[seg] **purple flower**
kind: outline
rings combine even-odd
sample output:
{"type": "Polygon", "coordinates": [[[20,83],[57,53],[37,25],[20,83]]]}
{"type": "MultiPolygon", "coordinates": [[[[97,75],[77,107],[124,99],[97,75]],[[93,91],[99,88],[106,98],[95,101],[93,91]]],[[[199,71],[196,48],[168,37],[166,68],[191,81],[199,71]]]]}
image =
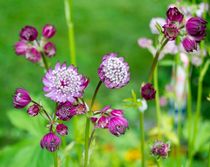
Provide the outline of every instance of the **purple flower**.
{"type": "Polygon", "coordinates": [[[179,30],[175,24],[168,23],[164,25],[163,28],[164,29],[163,32],[166,38],[168,38],[170,40],[175,40],[179,33],[179,30]]]}
{"type": "Polygon", "coordinates": [[[68,127],[66,125],[62,124],[58,124],[56,127],[56,132],[61,135],[63,136],[68,134],[68,127]]]}
{"type": "Polygon", "coordinates": [[[156,92],[151,83],[148,83],[144,84],[141,88],[141,93],[142,97],[146,100],[151,100],[155,98],[155,96],[156,92]]]}
{"type": "Polygon", "coordinates": [[[25,26],[25,27],[21,29],[20,36],[21,39],[24,40],[29,41],[33,41],[37,38],[38,34],[38,32],[35,27],[29,26],[25,26]]]}
{"type": "Polygon", "coordinates": [[[34,63],[38,62],[39,60],[40,62],[41,57],[41,53],[35,48],[31,48],[27,49],[27,50],[25,55],[28,60],[34,63]]]}
{"type": "Polygon", "coordinates": [[[109,113],[113,116],[119,117],[123,117],[123,113],[124,115],[123,110],[115,109],[114,109],[109,113]]]}
{"type": "Polygon", "coordinates": [[[75,115],[76,115],[76,107],[70,102],[66,102],[64,103],[60,103],[57,108],[56,115],[60,120],[66,121],[70,119],[75,115]]]}
{"type": "Polygon", "coordinates": [[[78,98],[82,97],[84,92],[84,89],[87,87],[88,83],[88,79],[84,76],[78,73],[78,72],[77,68],[72,65],[71,64],[68,68],[65,63],[61,65],[60,63],[57,63],[54,70],[50,69],[47,72],[43,78],[44,88],[42,89],[46,92],[45,96],[48,97],[57,102],[64,102],[68,101],[72,103],[78,98]]]}
{"type": "Polygon", "coordinates": [[[42,139],[40,143],[42,149],[46,148],[48,151],[52,152],[56,151],[59,147],[61,142],[60,138],[56,135],[54,133],[50,132],[51,133],[46,134],[42,139]]]}
{"type": "Polygon", "coordinates": [[[87,112],[87,108],[86,108],[85,104],[78,104],[75,106],[76,114],[80,115],[81,114],[85,114],[87,112]]]}
{"type": "Polygon", "coordinates": [[[206,27],[207,21],[206,21],[203,19],[199,17],[193,17],[189,19],[186,24],[186,29],[189,35],[190,35],[195,38],[196,41],[198,42],[202,40],[206,35],[206,27]]]}
{"type": "Polygon", "coordinates": [[[28,46],[26,42],[22,41],[18,41],[15,45],[15,51],[17,55],[25,55],[28,48],[28,46]]]}
{"type": "Polygon", "coordinates": [[[31,116],[35,116],[39,113],[40,109],[40,106],[38,104],[34,104],[28,108],[27,113],[31,116]]]}
{"type": "Polygon", "coordinates": [[[45,52],[46,56],[51,57],[55,55],[56,53],[56,49],[55,45],[51,42],[47,42],[44,46],[43,48],[44,50],[44,54],[45,52]]]}
{"type": "Polygon", "coordinates": [[[197,50],[197,44],[195,40],[193,39],[189,39],[191,38],[187,37],[182,40],[182,44],[184,48],[187,52],[193,52],[193,50],[197,50]]]}
{"type": "Polygon", "coordinates": [[[120,88],[128,84],[128,83],[130,79],[130,75],[128,63],[124,62],[124,58],[120,57],[119,56],[118,58],[116,53],[111,53],[109,54],[104,56],[100,65],[99,70],[98,68],[98,73],[100,80],[104,83],[107,88],[120,88]]]}
{"type": "Polygon", "coordinates": [[[49,38],[53,37],[56,32],[56,30],[54,26],[49,24],[47,24],[43,27],[42,34],[45,38],[49,38]]]}
{"type": "Polygon", "coordinates": [[[28,105],[31,101],[31,98],[29,94],[25,89],[19,88],[17,90],[16,88],[15,95],[13,97],[13,104],[15,108],[20,109],[18,108],[23,108],[28,105]]]}
{"type": "Polygon", "coordinates": [[[167,158],[168,154],[170,150],[170,144],[165,143],[161,141],[156,141],[153,145],[151,149],[151,151],[152,155],[158,158],[160,157],[165,158],[167,158]]]}
{"type": "Polygon", "coordinates": [[[175,7],[170,7],[167,12],[167,20],[169,23],[172,22],[177,22],[181,23],[182,22],[184,17],[182,13],[175,7]]]}
{"type": "Polygon", "coordinates": [[[96,126],[98,128],[108,128],[109,118],[110,117],[104,116],[100,116],[102,117],[98,118],[96,126]]]}
{"type": "Polygon", "coordinates": [[[152,45],[152,40],[151,40],[147,38],[139,38],[141,39],[137,39],[139,40],[137,41],[139,46],[142,48],[150,48],[152,45]]]}
{"type": "Polygon", "coordinates": [[[123,117],[119,117],[113,116],[112,118],[111,116],[108,124],[108,128],[111,133],[116,136],[119,136],[125,133],[125,132],[128,127],[128,121],[123,117]]]}

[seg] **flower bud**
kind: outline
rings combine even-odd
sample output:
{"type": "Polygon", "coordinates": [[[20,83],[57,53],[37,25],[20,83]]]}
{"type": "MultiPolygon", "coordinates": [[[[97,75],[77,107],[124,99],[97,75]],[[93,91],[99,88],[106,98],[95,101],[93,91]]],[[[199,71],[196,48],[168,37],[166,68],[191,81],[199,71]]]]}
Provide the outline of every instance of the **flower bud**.
{"type": "Polygon", "coordinates": [[[45,44],[44,47],[44,53],[47,55],[45,56],[52,57],[56,54],[56,49],[55,45],[51,42],[49,42],[45,44]]]}
{"type": "Polygon", "coordinates": [[[54,26],[49,24],[48,24],[44,26],[42,31],[42,35],[46,38],[50,38],[53,37],[56,32],[56,30],[54,26]]]}
{"type": "Polygon", "coordinates": [[[112,117],[111,117],[108,124],[108,128],[111,133],[116,136],[119,136],[125,133],[125,132],[128,127],[128,121],[123,117],[118,117],[114,116],[112,117]]]}
{"type": "Polygon", "coordinates": [[[76,109],[73,104],[69,102],[64,102],[66,103],[60,103],[57,108],[56,115],[56,117],[57,115],[59,119],[65,121],[70,120],[75,114],[76,116],[76,109]]]}
{"type": "Polygon", "coordinates": [[[24,89],[20,88],[16,89],[15,95],[13,97],[13,104],[15,108],[20,109],[18,108],[23,108],[28,105],[31,101],[31,97],[30,97],[28,92],[24,89]]]}
{"type": "Polygon", "coordinates": [[[181,23],[182,22],[184,17],[182,13],[175,7],[170,7],[167,12],[167,21],[170,22],[177,22],[181,23]]]}
{"type": "Polygon", "coordinates": [[[40,62],[41,57],[41,53],[35,48],[31,48],[26,51],[26,55],[25,55],[28,60],[34,63],[38,62],[39,60],[40,62]]]}
{"type": "Polygon", "coordinates": [[[188,37],[187,37],[183,39],[182,44],[184,48],[186,51],[187,52],[193,52],[193,50],[197,50],[197,44],[195,40],[191,39],[188,37]]]}
{"type": "Polygon", "coordinates": [[[163,29],[163,32],[166,38],[168,38],[170,40],[175,40],[179,33],[179,31],[176,25],[175,24],[167,23],[169,24],[165,24],[163,27],[164,31],[163,29]]]}
{"type": "Polygon", "coordinates": [[[40,106],[38,104],[34,104],[28,108],[27,113],[31,116],[35,116],[39,113],[40,109],[40,106]]]}
{"type": "Polygon", "coordinates": [[[26,42],[22,41],[18,41],[15,45],[15,53],[18,55],[25,55],[28,48],[28,46],[26,42]]]}
{"type": "Polygon", "coordinates": [[[20,36],[21,40],[32,41],[33,41],[37,38],[38,34],[38,32],[35,27],[30,26],[26,26],[23,28],[22,29],[20,33],[20,36]]]}
{"type": "Polygon", "coordinates": [[[160,157],[165,158],[167,158],[168,154],[170,150],[170,144],[165,143],[161,141],[156,141],[153,145],[151,149],[151,151],[152,155],[158,158],[160,157]]]}
{"type": "Polygon", "coordinates": [[[147,83],[145,84],[141,87],[141,93],[142,97],[146,100],[151,100],[155,98],[156,91],[155,90],[152,85],[153,84],[147,83]]]}
{"type": "Polygon", "coordinates": [[[68,134],[68,127],[66,125],[62,124],[58,124],[56,127],[56,132],[61,135],[63,136],[68,134]]]}

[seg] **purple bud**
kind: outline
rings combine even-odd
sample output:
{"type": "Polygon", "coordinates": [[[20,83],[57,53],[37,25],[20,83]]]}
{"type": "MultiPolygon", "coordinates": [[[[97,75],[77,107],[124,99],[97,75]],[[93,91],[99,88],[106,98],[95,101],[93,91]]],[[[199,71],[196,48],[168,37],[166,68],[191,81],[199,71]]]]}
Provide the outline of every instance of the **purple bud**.
{"type": "Polygon", "coordinates": [[[39,113],[40,109],[40,106],[38,104],[34,104],[28,108],[27,113],[31,116],[35,116],[39,113]]]}
{"type": "Polygon", "coordinates": [[[167,23],[169,24],[165,24],[163,27],[164,31],[163,29],[163,32],[166,38],[168,38],[170,40],[175,40],[179,33],[179,31],[176,25],[175,24],[167,23]]]}
{"type": "Polygon", "coordinates": [[[38,32],[35,27],[29,26],[25,26],[25,27],[21,29],[20,36],[21,39],[24,40],[29,41],[33,41],[37,38],[38,34],[38,32]]]}
{"type": "Polygon", "coordinates": [[[15,45],[15,51],[17,55],[25,55],[28,48],[28,46],[26,42],[22,41],[18,41],[15,45]]]}
{"type": "Polygon", "coordinates": [[[35,48],[31,48],[26,51],[26,55],[25,55],[28,60],[34,63],[38,62],[39,60],[40,62],[41,57],[41,53],[35,48]]]}
{"type": "Polygon", "coordinates": [[[80,115],[81,114],[85,114],[87,112],[87,108],[86,108],[85,104],[79,104],[75,106],[76,110],[76,114],[80,115]]]}
{"type": "Polygon", "coordinates": [[[155,98],[156,91],[155,90],[152,85],[153,84],[147,83],[145,84],[141,87],[141,93],[142,97],[146,100],[151,100],[155,98]]]}
{"type": "Polygon", "coordinates": [[[184,17],[182,13],[175,7],[170,7],[167,12],[167,21],[170,22],[177,22],[181,23],[182,22],[184,17]]]}
{"type": "Polygon", "coordinates": [[[64,102],[66,103],[60,103],[57,108],[56,115],[61,120],[66,121],[70,119],[75,115],[76,115],[76,109],[73,104],[69,102],[64,102]]]}
{"type": "Polygon", "coordinates": [[[187,37],[183,39],[182,44],[184,48],[187,52],[193,52],[193,50],[197,50],[197,44],[195,40],[191,39],[188,37],[187,37]]]}
{"type": "Polygon", "coordinates": [[[68,127],[66,125],[62,124],[58,124],[56,127],[56,132],[61,135],[63,136],[68,134],[68,127]]]}
{"type": "Polygon", "coordinates": [[[53,37],[56,32],[56,30],[54,26],[49,24],[48,24],[44,26],[42,31],[42,35],[46,38],[50,38],[53,37]]]}
{"type": "Polygon", "coordinates": [[[13,104],[15,108],[20,109],[18,108],[23,108],[28,105],[31,101],[31,97],[30,97],[28,92],[24,89],[20,88],[16,89],[15,95],[13,97],[13,104]]]}
{"type": "Polygon", "coordinates": [[[44,53],[47,55],[45,56],[52,57],[56,54],[56,49],[55,45],[51,42],[49,42],[45,44],[44,47],[44,53]]]}
{"type": "Polygon", "coordinates": [[[99,128],[108,128],[109,118],[110,117],[102,116],[98,119],[96,127],[99,128]]]}
{"type": "Polygon", "coordinates": [[[42,139],[40,143],[42,149],[46,148],[48,151],[53,152],[57,150],[58,149],[61,142],[60,138],[56,135],[54,133],[50,132],[51,133],[46,134],[42,139]]]}
{"type": "Polygon", "coordinates": [[[121,117],[123,117],[123,110],[113,109],[110,113],[112,116],[121,117]]]}
{"type": "Polygon", "coordinates": [[[151,151],[152,155],[158,158],[160,157],[165,158],[167,158],[168,154],[170,150],[170,144],[165,143],[161,141],[156,141],[153,145],[151,149],[151,151]]]}
{"type": "Polygon", "coordinates": [[[111,133],[116,136],[119,136],[125,133],[125,132],[128,127],[128,121],[123,117],[118,117],[114,116],[112,117],[111,117],[108,124],[108,128],[111,133]]]}
{"type": "Polygon", "coordinates": [[[186,24],[186,29],[189,35],[190,35],[195,38],[196,41],[198,42],[202,40],[206,35],[206,27],[207,21],[206,21],[203,19],[199,17],[193,17],[189,19],[186,24]]]}

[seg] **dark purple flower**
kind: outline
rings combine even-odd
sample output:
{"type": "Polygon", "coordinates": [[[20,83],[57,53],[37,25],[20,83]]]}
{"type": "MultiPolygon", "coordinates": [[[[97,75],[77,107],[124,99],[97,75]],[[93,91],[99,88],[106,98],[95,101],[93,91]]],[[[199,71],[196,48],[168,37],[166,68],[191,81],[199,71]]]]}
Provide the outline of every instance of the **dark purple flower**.
{"type": "Polygon", "coordinates": [[[56,49],[55,45],[51,42],[48,42],[44,45],[43,49],[44,47],[44,53],[47,55],[45,56],[51,57],[55,55],[56,53],[56,49]]]}
{"type": "Polygon", "coordinates": [[[50,38],[53,37],[56,32],[56,30],[54,26],[49,24],[48,24],[44,26],[42,31],[42,35],[46,38],[50,38]]]}
{"type": "Polygon", "coordinates": [[[45,96],[48,97],[57,102],[64,102],[68,101],[72,103],[76,101],[76,99],[82,97],[84,92],[84,89],[87,87],[88,83],[88,79],[84,76],[78,73],[78,72],[77,68],[72,65],[71,64],[68,68],[65,63],[63,64],[57,63],[54,70],[50,69],[47,72],[43,78],[44,88],[42,89],[46,92],[45,96]]]}
{"type": "Polygon", "coordinates": [[[56,151],[59,147],[61,142],[60,138],[56,135],[54,133],[50,132],[51,133],[46,134],[42,139],[40,143],[42,149],[46,148],[48,151],[52,152],[56,151]]]}
{"type": "Polygon", "coordinates": [[[199,17],[193,17],[189,19],[186,24],[186,29],[189,35],[190,35],[195,38],[196,41],[198,42],[202,40],[206,35],[206,27],[207,21],[206,21],[203,19],[199,17]]]}
{"type": "Polygon", "coordinates": [[[28,46],[26,42],[22,41],[18,41],[15,45],[15,51],[17,55],[25,55],[28,48],[28,46]]]}
{"type": "Polygon", "coordinates": [[[177,22],[181,23],[182,22],[184,17],[182,13],[175,7],[170,7],[167,12],[167,20],[169,23],[172,22],[177,22]]]}
{"type": "Polygon", "coordinates": [[[182,44],[184,48],[187,52],[193,52],[193,50],[197,50],[197,42],[193,39],[189,39],[191,38],[187,37],[182,40],[182,44]]]}
{"type": "Polygon", "coordinates": [[[162,142],[163,141],[156,141],[153,145],[151,149],[151,151],[152,155],[158,158],[160,157],[165,158],[167,158],[168,154],[170,150],[170,144],[162,142]]]}
{"type": "Polygon", "coordinates": [[[155,98],[155,96],[156,92],[151,83],[148,83],[144,84],[141,88],[141,93],[142,97],[146,100],[151,100],[155,98]]]}
{"type": "Polygon", "coordinates": [[[175,40],[179,33],[179,30],[175,24],[168,23],[164,25],[163,28],[164,29],[163,32],[166,38],[168,38],[170,40],[175,40]]]}
{"type": "Polygon", "coordinates": [[[66,125],[62,124],[58,124],[56,127],[56,132],[61,135],[63,136],[68,134],[68,127],[66,125]]]}
{"type": "Polygon", "coordinates": [[[60,120],[66,121],[70,119],[75,115],[76,115],[76,107],[70,102],[66,102],[64,103],[60,103],[57,108],[56,115],[60,120]]]}
{"type": "Polygon", "coordinates": [[[108,128],[111,133],[116,136],[119,136],[125,133],[125,132],[128,127],[128,122],[124,117],[120,117],[112,116],[114,117],[110,117],[108,125],[108,128]]]}
{"type": "Polygon", "coordinates": [[[120,57],[119,56],[118,58],[116,53],[111,53],[109,54],[104,56],[100,65],[99,70],[98,68],[98,73],[100,80],[104,83],[107,88],[120,88],[128,84],[130,77],[129,67],[127,62],[124,62],[124,58],[120,57]]]}
{"type": "Polygon", "coordinates": [[[38,104],[34,104],[28,108],[27,113],[31,116],[35,116],[39,113],[40,109],[40,106],[38,104]]]}
{"type": "Polygon", "coordinates": [[[24,40],[29,41],[33,41],[37,38],[38,34],[38,32],[35,27],[29,26],[25,26],[25,27],[21,29],[20,36],[21,39],[24,40]]]}
{"type": "Polygon", "coordinates": [[[15,95],[13,97],[13,103],[14,107],[20,109],[18,108],[23,108],[28,105],[31,101],[31,98],[29,94],[25,89],[19,88],[17,90],[16,88],[15,95]]]}
{"type": "Polygon", "coordinates": [[[28,60],[34,63],[38,62],[39,60],[40,62],[41,57],[41,53],[35,48],[31,48],[27,49],[27,50],[25,55],[28,60]]]}

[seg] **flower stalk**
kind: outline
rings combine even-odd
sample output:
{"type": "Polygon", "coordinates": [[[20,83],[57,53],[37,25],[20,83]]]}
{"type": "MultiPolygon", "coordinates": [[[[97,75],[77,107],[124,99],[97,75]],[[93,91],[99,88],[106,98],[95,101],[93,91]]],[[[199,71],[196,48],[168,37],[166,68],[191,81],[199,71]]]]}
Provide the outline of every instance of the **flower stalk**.
{"type": "Polygon", "coordinates": [[[142,160],[141,158],[142,162],[141,160],[142,166],[143,167],[145,166],[145,157],[144,144],[145,144],[144,137],[144,112],[140,112],[139,116],[140,124],[140,132],[141,136],[140,140],[141,146],[142,160]]]}

